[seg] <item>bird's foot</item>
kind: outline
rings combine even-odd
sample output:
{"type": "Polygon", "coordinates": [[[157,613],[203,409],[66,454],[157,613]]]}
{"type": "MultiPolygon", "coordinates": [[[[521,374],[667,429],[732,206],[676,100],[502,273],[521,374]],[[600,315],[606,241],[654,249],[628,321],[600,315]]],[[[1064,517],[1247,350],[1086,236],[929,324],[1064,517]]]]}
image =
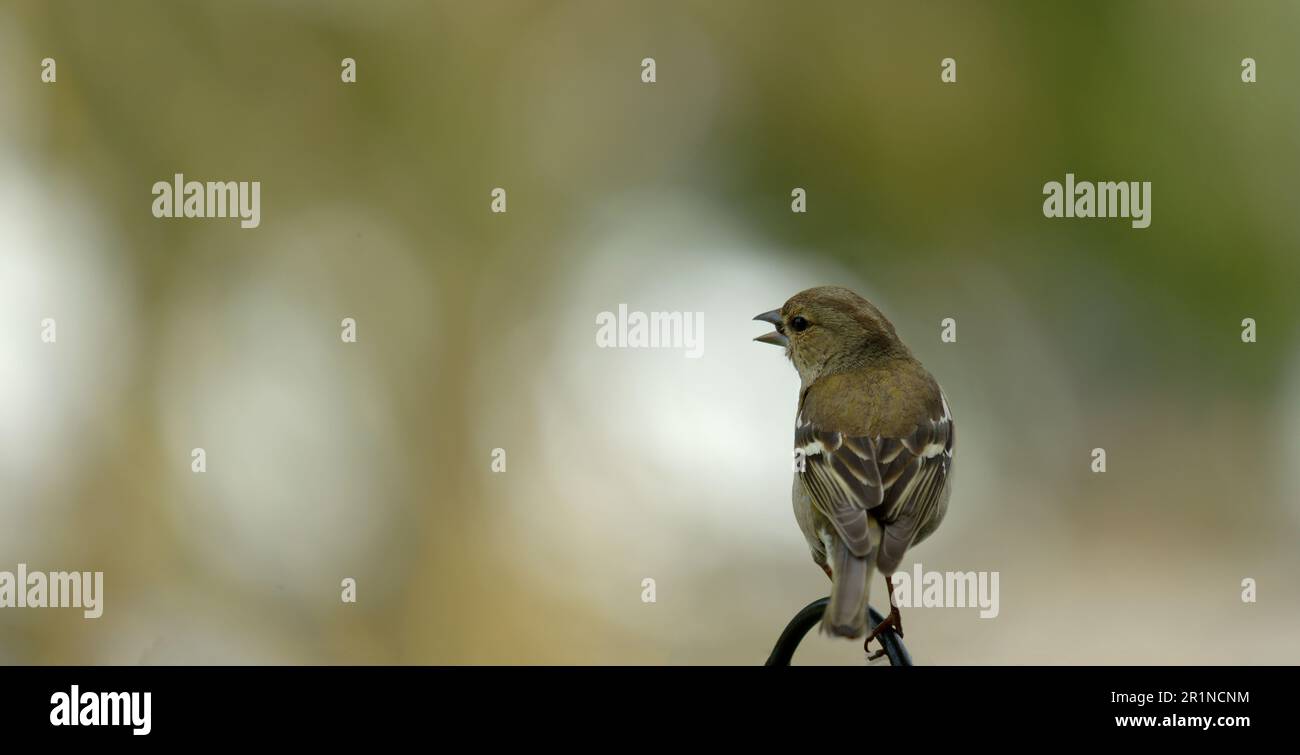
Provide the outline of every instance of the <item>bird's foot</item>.
{"type": "Polygon", "coordinates": [[[877,638],[888,628],[892,628],[900,638],[904,637],[901,621],[901,615],[896,606],[891,606],[891,610],[888,616],[871,631],[864,642],[864,651],[870,653],[868,657],[869,661],[875,660],[885,655],[886,651],[882,639],[880,649],[871,654],[870,643],[877,638]]]}

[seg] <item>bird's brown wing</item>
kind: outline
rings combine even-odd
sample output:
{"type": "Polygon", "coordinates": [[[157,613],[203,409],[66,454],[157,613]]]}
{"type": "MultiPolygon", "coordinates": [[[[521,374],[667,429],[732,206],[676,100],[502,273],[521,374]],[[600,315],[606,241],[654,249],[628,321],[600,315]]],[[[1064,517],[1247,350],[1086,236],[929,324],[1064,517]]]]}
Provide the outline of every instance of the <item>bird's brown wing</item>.
{"type": "Polygon", "coordinates": [[[941,415],[922,420],[911,435],[903,438],[876,438],[876,456],[884,491],[880,505],[871,511],[872,515],[886,527],[877,561],[882,573],[892,573],[910,546],[937,525],[945,510],[952,465],[954,436],[953,422],[945,399],[941,399],[941,415]]]}
{"type": "Polygon", "coordinates": [[[801,422],[796,425],[795,450],[801,454],[798,467],[800,476],[816,510],[831,522],[843,542],[854,555],[864,557],[872,551],[867,510],[881,505],[883,494],[880,470],[875,457],[876,449],[873,443],[864,439],[846,437],[839,432],[821,430],[812,422],[801,422]]]}
{"type": "Polygon", "coordinates": [[[886,526],[877,560],[883,571],[890,573],[919,534],[942,514],[952,460],[953,426],[946,400],[941,400],[941,411],[920,421],[910,435],[898,438],[853,437],[819,428],[816,423],[801,417],[796,427],[795,448],[803,453],[800,475],[816,510],[832,523],[842,540],[856,556],[866,556],[871,550],[869,517],[886,526]]]}

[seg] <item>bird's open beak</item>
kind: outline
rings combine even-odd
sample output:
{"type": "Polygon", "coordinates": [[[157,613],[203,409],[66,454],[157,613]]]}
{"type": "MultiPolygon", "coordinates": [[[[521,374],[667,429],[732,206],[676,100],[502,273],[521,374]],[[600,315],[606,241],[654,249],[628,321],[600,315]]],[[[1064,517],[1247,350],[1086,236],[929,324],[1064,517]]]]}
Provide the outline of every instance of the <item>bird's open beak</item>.
{"type": "Polygon", "coordinates": [[[777,330],[752,339],[759,342],[780,346],[784,348],[790,344],[788,338],[783,332],[783,326],[779,308],[771,311],[760,314],[753,318],[756,321],[762,321],[772,324],[777,330]]]}

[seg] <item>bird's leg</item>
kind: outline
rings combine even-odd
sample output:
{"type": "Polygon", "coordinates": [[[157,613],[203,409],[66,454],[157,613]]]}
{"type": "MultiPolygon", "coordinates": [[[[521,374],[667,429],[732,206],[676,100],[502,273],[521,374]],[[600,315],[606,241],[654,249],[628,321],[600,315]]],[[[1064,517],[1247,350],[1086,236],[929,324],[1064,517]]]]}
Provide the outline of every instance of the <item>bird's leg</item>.
{"type": "MultiPolygon", "coordinates": [[[[889,615],[871,631],[864,642],[864,651],[870,653],[870,642],[880,636],[888,628],[893,628],[900,638],[904,636],[901,621],[901,616],[893,596],[894,587],[890,576],[886,574],[886,582],[889,596],[890,608],[889,615]]],[[[868,656],[868,660],[875,660],[885,654],[884,644],[881,640],[881,649],[868,656]]]]}

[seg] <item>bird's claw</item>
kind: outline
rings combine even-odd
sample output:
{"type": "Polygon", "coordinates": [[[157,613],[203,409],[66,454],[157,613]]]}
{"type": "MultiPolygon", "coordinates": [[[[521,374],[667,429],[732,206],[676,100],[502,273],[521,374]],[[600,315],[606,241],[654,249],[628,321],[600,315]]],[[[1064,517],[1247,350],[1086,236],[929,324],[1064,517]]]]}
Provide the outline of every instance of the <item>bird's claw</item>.
{"type": "Polygon", "coordinates": [[[888,629],[893,629],[900,638],[904,637],[901,622],[901,616],[896,607],[892,606],[888,616],[875,627],[868,635],[864,642],[864,651],[870,653],[867,660],[871,661],[886,655],[884,640],[880,641],[880,649],[872,653],[870,646],[871,641],[877,639],[888,629]]]}

